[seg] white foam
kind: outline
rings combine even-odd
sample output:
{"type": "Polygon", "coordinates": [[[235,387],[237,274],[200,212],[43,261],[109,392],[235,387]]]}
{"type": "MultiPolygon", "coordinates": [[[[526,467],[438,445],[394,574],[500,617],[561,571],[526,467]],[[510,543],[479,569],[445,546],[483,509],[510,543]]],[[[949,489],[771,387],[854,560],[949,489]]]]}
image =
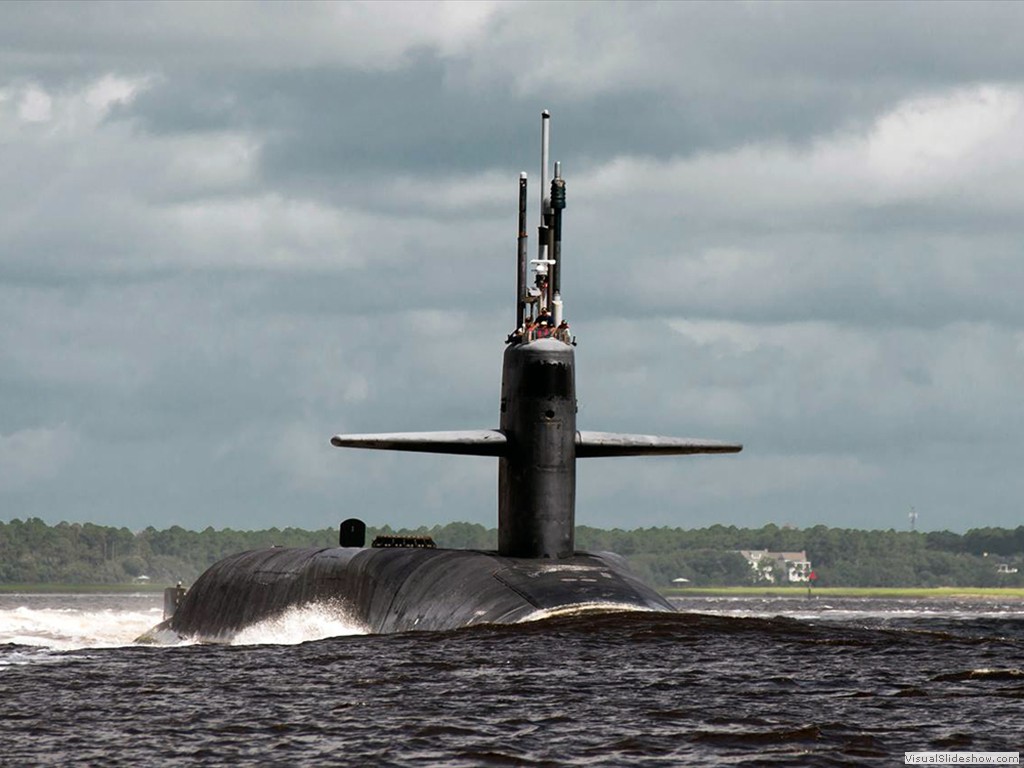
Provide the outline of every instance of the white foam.
{"type": "Polygon", "coordinates": [[[230,645],[248,645],[271,644],[291,645],[333,637],[368,634],[368,630],[356,621],[340,606],[333,604],[316,603],[289,609],[276,617],[258,622],[239,631],[230,640],[230,645]]]}
{"type": "Polygon", "coordinates": [[[708,615],[742,618],[762,618],[779,616],[801,621],[833,621],[842,622],[906,620],[937,620],[968,621],[982,619],[999,619],[1019,615],[1019,604],[1006,605],[984,600],[962,602],[939,598],[934,601],[891,598],[844,598],[833,603],[823,603],[802,598],[762,598],[745,596],[733,597],[699,597],[687,598],[674,596],[668,599],[677,610],[708,615]]]}
{"type": "Polygon", "coordinates": [[[161,608],[150,608],[145,610],[115,609],[85,610],[77,608],[33,608],[26,605],[0,611],[0,644],[16,644],[62,651],[95,648],[119,647],[132,644],[133,640],[161,620],[161,608]]]}
{"type": "Polygon", "coordinates": [[[584,603],[575,603],[563,606],[545,609],[540,609],[520,619],[515,623],[521,623],[541,620],[555,617],[572,616],[597,612],[653,612],[650,608],[625,603],[603,602],[588,602],[584,603]]]}

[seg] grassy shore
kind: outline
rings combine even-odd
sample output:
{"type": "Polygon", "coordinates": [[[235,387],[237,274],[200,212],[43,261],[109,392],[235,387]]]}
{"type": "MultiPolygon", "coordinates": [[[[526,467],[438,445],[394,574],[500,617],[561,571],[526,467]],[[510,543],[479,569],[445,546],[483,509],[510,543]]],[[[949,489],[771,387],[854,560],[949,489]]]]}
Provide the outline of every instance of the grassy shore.
{"type": "MultiPolygon", "coordinates": [[[[827,597],[894,598],[920,599],[935,598],[979,598],[988,599],[1001,598],[1024,599],[1024,588],[941,587],[935,588],[872,588],[814,587],[810,592],[812,596],[827,597]]],[[[808,597],[808,587],[787,586],[789,587],[697,587],[671,588],[662,590],[662,594],[673,597],[707,596],[730,597],[808,597]]]]}

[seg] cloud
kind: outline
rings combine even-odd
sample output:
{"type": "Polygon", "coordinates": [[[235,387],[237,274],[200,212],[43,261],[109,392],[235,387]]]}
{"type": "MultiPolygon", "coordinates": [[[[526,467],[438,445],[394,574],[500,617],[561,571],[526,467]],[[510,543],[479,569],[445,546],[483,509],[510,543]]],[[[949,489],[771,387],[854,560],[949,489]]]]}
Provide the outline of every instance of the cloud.
{"type": "Polygon", "coordinates": [[[1024,358],[1014,352],[1016,333],[988,325],[952,324],[936,330],[911,328],[867,329],[817,322],[758,326],[725,322],[671,321],[670,326],[687,340],[686,357],[698,363],[703,374],[670,399],[669,412],[700,413],[709,421],[755,429],[748,439],[777,443],[809,453],[861,451],[877,454],[903,447],[933,443],[972,446],[988,450],[1017,440],[1010,416],[1020,411],[1013,383],[1024,371],[1024,358]]]}
{"type": "MultiPolygon", "coordinates": [[[[801,148],[767,143],[667,160],[619,155],[570,179],[568,270],[576,252],[614,251],[628,255],[629,269],[619,276],[617,296],[625,312],[645,314],[672,311],[775,321],[827,317],[850,324],[937,324],[957,320],[1020,324],[1022,317],[1011,283],[1003,279],[1016,260],[1020,225],[1011,211],[1024,192],[1024,157],[1013,138],[1024,129],[1024,90],[1017,86],[980,85],[926,98],[911,98],[880,115],[861,132],[839,131],[801,148]],[[609,210],[615,210],[620,227],[607,226],[609,210]],[[950,124],[949,134],[935,127],[950,124]]],[[[610,272],[584,275],[590,290],[610,272]]]]}
{"type": "Polygon", "coordinates": [[[628,463],[628,472],[613,470],[609,460],[585,460],[579,464],[579,524],[631,528],[635,522],[625,517],[616,517],[610,510],[645,509],[645,525],[692,527],[712,525],[730,517],[732,504],[753,502],[761,510],[751,517],[750,525],[762,525],[770,522],[812,525],[828,520],[822,510],[803,506],[800,500],[817,495],[824,478],[837,499],[857,493],[867,485],[887,482],[883,467],[856,454],[839,454],[826,456],[777,454],[762,454],[721,457],[687,457],[683,459],[617,460],[628,463]],[[790,509],[778,504],[780,498],[790,503],[790,509]]]}
{"type": "Polygon", "coordinates": [[[165,70],[208,70],[223,67],[267,70],[282,66],[304,68],[327,65],[383,70],[403,65],[410,51],[426,46],[449,56],[463,50],[501,6],[492,2],[393,2],[384,7],[360,1],[346,3],[310,3],[298,14],[288,2],[271,2],[249,9],[229,3],[216,3],[204,8],[179,7],[167,2],[140,7],[104,2],[83,6],[75,2],[55,3],[42,13],[27,7],[13,7],[6,15],[9,22],[0,33],[9,70],[49,71],[74,65],[126,69],[157,66],[165,70]]]}
{"type": "Polygon", "coordinates": [[[52,100],[46,92],[36,86],[23,89],[18,100],[17,113],[18,119],[25,123],[36,123],[49,122],[52,117],[52,100]]]}
{"type": "Polygon", "coordinates": [[[0,130],[5,138],[45,146],[75,138],[80,135],[95,130],[115,107],[130,104],[135,97],[150,85],[150,77],[125,77],[107,73],[84,84],[66,84],[48,89],[38,82],[14,83],[0,89],[0,130]]]}
{"type": "Polygon", "coordinates": [[[934,203],[955,201],[970,210],[976,201],[1008,200],[1021,192],[1020,169],[1024,154],[1010,139],[1024,129],[1024,85],[983,84],[924,98],[913,97],[878,115],[866,131],[838,130],[802,147],[762,140],[726,150],[674,158],[668,162],[640,156],[623,155],[576,176],[573,183],[585,191],[587,201],[617,200],[639,219],[664,219],[667,205],[679,206],[706,226],[725,220],[759,224],[763,230],[781,229],[796,216],[802,226],[808,216],[827,216],[830,225],[846,210],[908,202],[934,203]]]}
{"type": "Polygon", "coordinates": [[[20,430],[6,435],[0,433],[0,492],[25,491],[33,486],[58,477],[75,452],[79,440],[75,432],[66,425],[55,427],[37,427],[20,430]]]}

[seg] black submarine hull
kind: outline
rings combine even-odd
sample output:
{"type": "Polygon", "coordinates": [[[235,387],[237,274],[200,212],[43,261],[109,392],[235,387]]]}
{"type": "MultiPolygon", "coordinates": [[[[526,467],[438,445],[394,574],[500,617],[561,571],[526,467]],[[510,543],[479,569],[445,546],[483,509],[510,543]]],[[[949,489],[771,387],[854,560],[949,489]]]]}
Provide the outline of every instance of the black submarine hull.
{"type": "Polygon", "coordinates": [[[362,548],[340,547],[321,549],[278,548],[245,552],[214,563],[191,587],[172,616],[142,637],[141,641],[158,642],[186,639],[204,642],[228,642],[244,627],[282,614],[286,609],[324,603],[369,633],[448,630],[485,623],[509,624],[540,617],[563,610],[583,609],[674,611],[665,599],[629,572],[622,558],[611,553],[580,553],[561,559],[512,558],[486,551],[415,548],[362,548]]]}

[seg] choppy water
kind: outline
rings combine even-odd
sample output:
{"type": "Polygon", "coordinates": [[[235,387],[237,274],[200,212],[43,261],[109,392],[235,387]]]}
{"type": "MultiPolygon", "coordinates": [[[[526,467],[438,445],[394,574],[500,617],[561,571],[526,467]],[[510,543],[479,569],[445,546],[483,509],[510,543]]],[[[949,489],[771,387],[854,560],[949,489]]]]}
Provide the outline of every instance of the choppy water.
{"type": "Polygon", "coordinates": [[[232,646],[138,647],[130,641],[160,619],[160,596],[0,596],[0,764],[5,765],[452,765],[898,765],[905,750],[1021,751],[1024,746],[1024,602],[977,601],[689,599],[675,615],[632,613],[563,617],[513,626],[387,636],[358,635],[335,616],[311,609],[253,629],[232,646]]]}

